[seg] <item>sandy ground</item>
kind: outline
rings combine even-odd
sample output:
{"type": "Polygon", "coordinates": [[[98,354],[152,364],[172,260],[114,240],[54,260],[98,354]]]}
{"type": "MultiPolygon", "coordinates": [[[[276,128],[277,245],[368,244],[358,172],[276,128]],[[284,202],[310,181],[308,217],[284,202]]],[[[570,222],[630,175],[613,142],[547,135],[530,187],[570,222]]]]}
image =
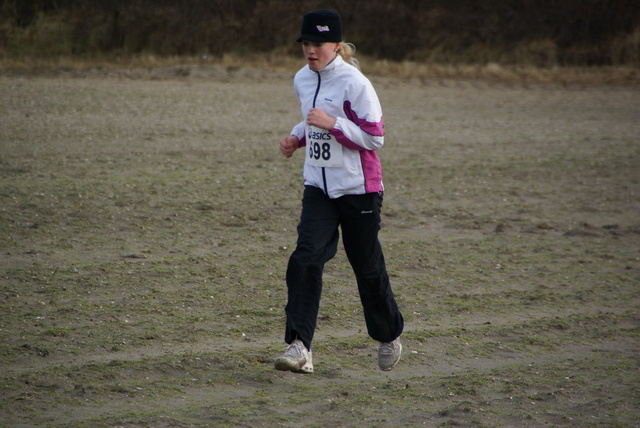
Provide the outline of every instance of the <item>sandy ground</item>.
{"type": "Polygon", "coordinates": [[[284,350],[285,263],[293,246],[301,193],[302,153],[286,161],[278,152],[277,142],[300,117],[289,74],[230,67],[185,66],[159,69],[58,71],[47,74],[12,73],[0,76],[0,403],[2,426],[560,426],[640,426],[640,312],[640,86],[499,84],[478,81],[373,79],[384,107],[387,137],[381,156],[386,179],[382,240],[395,293],[406,320],[403,361],[390,373],[376,370],[376,345],[367,336],[352,274],[342,251],[329,263],[314,350],[314,375],[275,372],[271,361],[284,350]]]}

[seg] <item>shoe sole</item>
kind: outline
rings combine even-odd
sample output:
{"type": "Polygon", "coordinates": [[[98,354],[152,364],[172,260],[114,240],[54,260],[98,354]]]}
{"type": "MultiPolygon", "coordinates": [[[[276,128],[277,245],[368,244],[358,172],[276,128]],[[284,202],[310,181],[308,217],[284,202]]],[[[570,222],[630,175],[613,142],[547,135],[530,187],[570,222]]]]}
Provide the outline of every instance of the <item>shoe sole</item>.
{"type": "Polygon", "coordinates": [[[305,363],[301,368],[298,363],[298,362],[284,357],[280,357],[275,360],[275,369],[281,371],[289,371],[303,373],[313,373],[313,367],[305,363]]]}

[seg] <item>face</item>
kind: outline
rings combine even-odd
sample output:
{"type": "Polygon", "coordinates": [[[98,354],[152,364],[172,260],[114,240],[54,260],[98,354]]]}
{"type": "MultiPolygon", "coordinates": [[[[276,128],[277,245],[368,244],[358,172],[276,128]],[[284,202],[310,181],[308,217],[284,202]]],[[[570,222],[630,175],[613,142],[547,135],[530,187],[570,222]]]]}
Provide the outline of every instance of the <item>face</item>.
{"type": "Polygon", "coordinates": [[[306,40],[302,42],[302,49],[305,57],[311,70],[316,71],[323,69],[328,64],[335,59],[339,47],[339,43],[321,43],[306,41],[306,40]]]}

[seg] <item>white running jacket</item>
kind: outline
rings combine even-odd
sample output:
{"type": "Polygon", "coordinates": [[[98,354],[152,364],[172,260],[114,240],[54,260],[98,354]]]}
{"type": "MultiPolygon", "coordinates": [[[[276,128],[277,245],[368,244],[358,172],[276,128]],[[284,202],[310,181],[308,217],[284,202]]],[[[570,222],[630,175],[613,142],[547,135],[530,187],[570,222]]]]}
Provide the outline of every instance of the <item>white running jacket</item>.
{"type": "Polygon", "coordinates": [[[318,72],[313,71],[307,66],[298,71],[294,79],[294,89],[301,103],[301,110],[303,121],[294,127],[291,133],[300,139],[300,147],[305,147],[305,162],[303,174],[305,185],[315,186],[321,189],[331,198],[336,198],[346,195],[356,195],[383,191],[381,166],[376,150],[383,145],[384,135],[384,127],[381,107],[376,93],[370,81],[356,68],[347,63],[338,55],[335,60],[318,72]],[[307,125],[306,118],[309,110],[318,107],[337,120],[334,128],[329,131],[307,125]]]}

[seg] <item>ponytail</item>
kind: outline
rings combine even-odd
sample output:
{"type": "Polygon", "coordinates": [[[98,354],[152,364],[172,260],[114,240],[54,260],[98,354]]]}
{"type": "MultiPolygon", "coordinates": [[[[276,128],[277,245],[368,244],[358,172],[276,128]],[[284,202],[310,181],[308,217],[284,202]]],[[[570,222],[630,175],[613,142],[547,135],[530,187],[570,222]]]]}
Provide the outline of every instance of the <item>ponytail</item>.
{"type": "Polygon", "coordinates": [[[355,67],[359,70],[360,69],[359,62],[354,56],[357,48],[353,44],[344,42],[340,42],[338,53],[343,59],[346,62],[355,67]]]}

